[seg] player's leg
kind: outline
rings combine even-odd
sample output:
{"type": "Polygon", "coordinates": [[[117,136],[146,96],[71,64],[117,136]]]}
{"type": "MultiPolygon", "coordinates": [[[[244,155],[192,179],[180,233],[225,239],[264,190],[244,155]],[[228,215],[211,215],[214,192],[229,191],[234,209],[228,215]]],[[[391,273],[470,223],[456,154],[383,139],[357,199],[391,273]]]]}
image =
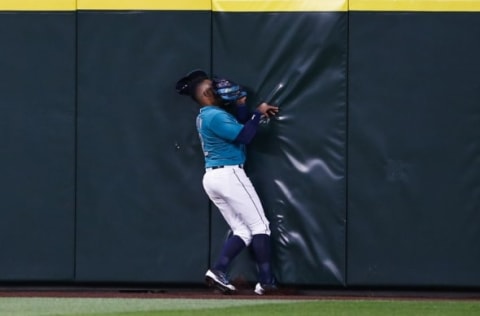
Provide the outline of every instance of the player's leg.
{"type": "Polygon", "coordinates": [[[252,236],[248,228],[241,220],[235,212],[221,196],[212,196],[211,198],[212,202],[216,205],[220,212],[232,231],[232,236],[227,239],[223,246],[220,254],[213,266],[214,269],[226,273],[233,259],[245,248],[251,243],[252,236]]]}
{"type": "Polygon", "coordinates": [[[270,235],[270,225],[269,221],[266,217],[262,204],[254,187],[250,180],[246,175],[243,169],[235,168],[236,169],[231,169],[228,194],[224,197],[228,203],[240,219],[248,228],[253,235],[260,234],[270,235]]]}
{"type": "Polygon", "coordinates": [[[251,233],[234,211],[229,205],[224,198],[224,191],[228,189],[228,183],[222,173],[223,169],[218,172],[206,174],[203,182],[205,190],[210,199],[218,208],[225,220],[232,230],[233,234],[225,243],[218,258],[211,269],[207,271],[206,277],[208,285],[217,285],[222,292],[235,291],[234,286],[229,283],[226,273],[231,262],[251,241],[251,233]]]}
{"type": "Polygon", "coordinates": [[[234,186],[232,191],[230,191],[228,196],[227,201],[251,232],[252,236],[251,246],[255,257],[259,272],[259,281],[261,289],[255,292],[258,294],[263,294],[265,288],[275,288],[275,279],[272,271],[271,262],[271,250],[269,222],[265,215],[264,209],[256,192],[250,180],[246,175],[243,169],[232,169],[232,178],[231,185],[234,186]]]}

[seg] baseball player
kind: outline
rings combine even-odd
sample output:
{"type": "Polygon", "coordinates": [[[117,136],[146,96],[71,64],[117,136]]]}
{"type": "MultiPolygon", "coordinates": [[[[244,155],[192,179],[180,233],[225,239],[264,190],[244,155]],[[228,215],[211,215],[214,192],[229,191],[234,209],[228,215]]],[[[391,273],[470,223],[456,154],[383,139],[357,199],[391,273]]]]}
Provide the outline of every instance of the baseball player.
{"type": "Polygon", "coordinates": [[[210,287],[214,287],[226,294],[234,293],[236,289],[229,281],[227,277],[227,271],[233,259],[247,246],[251,245],[258,269],[258,281],[253,292],[260,295],[276,290],[275,279],[271,269],[270,254],[270,231],[269,224],[258,196],[250,180],[244,172],[245,154],[245,146],[251,142],[256,133],[261,118],[273,116],[278,112],[278,107],[263,103],[257,107],[254,113],[250,113],[246,105],[246,92],[238,85],[226,79],[210,79],[204,71],[196,70],[191,72],[177,82],[176,89],[179,94],[190,96],[201,107],[196,123],[204,154],[206,171],[203,180],[204,189],[211,200],[219,209],[223,217],[232,230],[233,234],[224,244],[220,255],[214,264],[206,273],[205,278],[206,282],[210,287]],[[226,104],[235,106],[235,116],[225,110],[226,104]]]}

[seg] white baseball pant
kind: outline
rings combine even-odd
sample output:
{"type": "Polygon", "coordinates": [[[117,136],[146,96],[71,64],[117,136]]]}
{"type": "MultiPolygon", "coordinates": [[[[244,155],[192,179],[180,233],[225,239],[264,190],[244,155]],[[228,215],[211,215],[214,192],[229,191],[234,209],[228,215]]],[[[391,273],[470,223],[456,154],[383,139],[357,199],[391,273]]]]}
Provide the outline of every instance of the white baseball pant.
{"type": "Polygon", "coordinates": [[[208,168],[203,178],[203,185],[206,192],[213,203],[217,206],[225,220],[230,227],[234,234],[241,238],[247,246],[250,244],[253,235],[262,234],[270,235],[269,222],[266,217],[262,205],[256,192],[250,180],[245,173],[243,169],[238,166],[225,166],[222,168],[214,169],[208,168]]]}

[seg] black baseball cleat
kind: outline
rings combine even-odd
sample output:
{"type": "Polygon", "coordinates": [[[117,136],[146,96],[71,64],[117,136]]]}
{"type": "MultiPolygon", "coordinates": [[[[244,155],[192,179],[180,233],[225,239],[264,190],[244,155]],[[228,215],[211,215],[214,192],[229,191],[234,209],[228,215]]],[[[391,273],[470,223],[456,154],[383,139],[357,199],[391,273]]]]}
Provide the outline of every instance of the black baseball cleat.
{"type": "Polygon", "coordinates": [[[208,270],[206,273],[205,277],[205,281],[208,286],[211,287],[218,289],[222,294],[232,294],[236,292],[236,288],[229,282],[225,274],[225,273],[218,271],[212,270],[208,270]]]}
{"type": "Polygon", "coordinates": [[[267,295],[277,293],[279,289],[275,283],[269,284],[265,284],[257,283],[254,290],[254,293],[258,295],[267,295]]]}

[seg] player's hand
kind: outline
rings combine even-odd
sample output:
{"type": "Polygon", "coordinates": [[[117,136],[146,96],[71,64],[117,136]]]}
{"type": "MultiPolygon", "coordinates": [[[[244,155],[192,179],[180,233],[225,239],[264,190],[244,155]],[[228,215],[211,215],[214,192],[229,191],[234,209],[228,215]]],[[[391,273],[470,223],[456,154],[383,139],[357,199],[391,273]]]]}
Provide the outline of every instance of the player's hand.
{"type": "Polygon", "coordinates": [[[278,113],[279,109],[277,106],[270,105],[264,102],[265,103],[263,103],[259,105],[261,106],[257,107],[257,111],[261,113],[268,118],[274,116],[278,113]]]}

